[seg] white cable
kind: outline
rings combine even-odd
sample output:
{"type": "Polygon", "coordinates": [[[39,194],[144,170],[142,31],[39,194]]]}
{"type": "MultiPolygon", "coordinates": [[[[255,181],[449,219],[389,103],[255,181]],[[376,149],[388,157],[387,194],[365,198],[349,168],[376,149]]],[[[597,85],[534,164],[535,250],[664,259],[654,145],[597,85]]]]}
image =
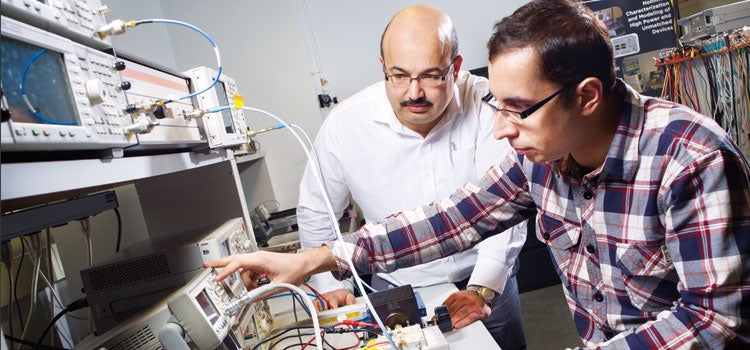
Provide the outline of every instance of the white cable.
{"type": "Polygon", "coordinates": [[[300,131],[303,136],[304,136],[307,143],[308,150],[313,150],[314,152],[314,145],[313,143],[305,131],[299,126],[295,124],[291,124],[291,122],[289,125],[294,128],[300,131]]]}
{"type": "Polygon", "coordinates": [[[291,284],[285,283],[270,283],[265,285],[264,285],[250,291],[246,291],[241,297],[229,303],[225,309],[225,313],[232,313],[238,310],[243,306],[249,304],[256,299],[268,293],[280,288],[288,289],[300,295],[306,303],[312,319],[314,329],[317,349],[324,349],[322,345],[322,337],[316,309],[311,299],[304,290],[291,284]]]}
{"type": "Polygon", "coordinates": [[[365,289],[351,259],[352,254],[344,242],[338,223],[324,184],[321,178],[318,167],[313,157],[298,134],[294,130],[292,126],[280,118],[273,114],[263,110],[250,107],[243,107],[243,109],[263,114],[274,119],[287,127],[287,128],[297,140],[304,150],[309,163],[311,165],[315,179],[319,187],[322,192],[322,196],[331,221],[331,226],[336,235],[337,239],[342,243],[342,248],[345,254],[345,257],[353,277],[358,287],[362,292],[364,300],[370,310],[372,315],[376,322],[380,327],[384,335],[394,349],[398,349],[389,332],[378,315],[369,298],[365,292],[365,289]]]}
{"type": "Polygon", "coordinates": [[[86,258],[87,258],[86,262],[86,266],[89,267],[92,265],[92,260],[93,252],[92,243],[91,239],[90,232],[91,227],[90,218],[84,218],[86,219],[79,220],[85,240],[87,252],[86,258]]]}
{"type": "MultiPolygon", "coordinates": [[[[35,255],[30,257],[34,262],[31,284],[31,288],[29,296],[30,301],[30,305],[28,314],[23,332],[20,339],[26,339],[36,307],[37,297],[37,291],[40,267],[41,267],[41,258],[38,253],[39,245],[39,238],[36,234],[33,241],[37,244],[32,245],[30,241],[27,241],[29,247],[33,247],[36,252],[32,254],[32,249],[30,249],[30,255],[35,255]]],[[[20,349],[22,344],[18,343],[15,349],[20,349]]],[[[28,239],[28,237],[24,237],[23,239],[28,239]]]]}
{"type": "Polygon", "coordinates": [[[319,52],[310,17],[306,2],[308,0],[300,0],[300,2],[306,27],[306,33],[308,33],[312,52],[315,63],[316,72],[311,73],[311,75],[319,75],[319,82],[321,86],[321,91],[326,94],[327,90],[325,84],[326,86],[326,80],[324,77],[320,62],[319,52]]]}
{"type": "MultiPolygon", "coordinates": [[[[54,275],[52,263],[51,231],[49,227],[45,229],[46,251],[46,260],[47,270],[54,280],[54,275]]],[[[57,295],[54,295],[55,292],[53,287],[42,271],[41,276],[50,290],[50,319],[53,319],[56,313],[55,308],[52,295],[56,299],[57,295]]]]}
{"type": "MultiPolygon", "coordinates": [[[[49,280],[46,276],[43,271],[40,271],[40,276],[45,285],[50,289],[53,303],[50,304],[53,306],[53,312],[55,311],[54,308],[54,302],[56,302],[61,308],[65,308],[65,306],[61,301],[49,280]]],[[[53,314],[51,318],[55,318],[53,314]]]]}
{"type": "MultiPolygon", "coordinates": [[[[86,246],[87,250],[87,262],[86,266],[89,267],[92,265],[92,258],[93,252],[92,243],[90,235],[90,218],[86,218],[79,221],[83,233],[85,237],[86,246]]],[[[93,321],[93,317],[91,308],[89,308],[88,315],[88,329],[89,333],[92,333],[94,328],[93,321]]]]}

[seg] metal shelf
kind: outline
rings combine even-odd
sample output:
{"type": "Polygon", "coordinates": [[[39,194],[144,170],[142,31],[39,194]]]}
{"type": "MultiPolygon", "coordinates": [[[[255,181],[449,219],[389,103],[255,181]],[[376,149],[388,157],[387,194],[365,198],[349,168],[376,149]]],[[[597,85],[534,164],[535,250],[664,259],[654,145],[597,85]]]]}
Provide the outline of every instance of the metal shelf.
{"type": "Polygon", "coordinates": [[[232,151],[219,150],[206,154],[188,152],[107,159],[90,159],[0,164],[0,197],[3,211],[13,210],[95,191],[133,182],[137,180],[201,167],[233,159],[232,151]]]}

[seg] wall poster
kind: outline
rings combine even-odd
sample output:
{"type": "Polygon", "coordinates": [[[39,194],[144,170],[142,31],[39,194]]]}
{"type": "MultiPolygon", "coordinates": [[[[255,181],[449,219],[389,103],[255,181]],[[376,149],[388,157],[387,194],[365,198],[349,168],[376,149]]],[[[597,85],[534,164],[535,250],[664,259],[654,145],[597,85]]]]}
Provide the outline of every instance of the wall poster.
{"type": "Polygon", "coordinates": [[[677,10],[672,4],[670,0],[600,0],[602,1],[583,1],[607,27],[613,46],[617,75],[641,93],[652,96],[660,96],[664,80],[664,74],[654,65],[654,60],[659,58],[661,50],[675,47],[677,43],[677,36],[675,32],[677,19],[677,10]]]}

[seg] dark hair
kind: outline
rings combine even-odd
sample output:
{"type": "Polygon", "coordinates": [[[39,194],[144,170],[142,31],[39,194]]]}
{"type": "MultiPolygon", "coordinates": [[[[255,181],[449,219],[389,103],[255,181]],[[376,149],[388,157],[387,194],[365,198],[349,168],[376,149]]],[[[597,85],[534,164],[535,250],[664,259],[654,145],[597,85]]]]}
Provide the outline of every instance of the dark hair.
{"type": "MultiPolygon", "coordinates": [[[[512,50],[531,47],[536,51],[539,62],[538,69],[543,76],[561,86],[590,77],[598,78],[602,83],[605,96],[615,85],[615,76],[613,52],[606,26],[597,19],[589,8],[571,0],[533,0],[495,24],[493,33],[487,44],[490,61],[502,54],[512,50]]],[[[563,95],[568,104],[571,100],[572,92],[568,91],[563,95]]]]}

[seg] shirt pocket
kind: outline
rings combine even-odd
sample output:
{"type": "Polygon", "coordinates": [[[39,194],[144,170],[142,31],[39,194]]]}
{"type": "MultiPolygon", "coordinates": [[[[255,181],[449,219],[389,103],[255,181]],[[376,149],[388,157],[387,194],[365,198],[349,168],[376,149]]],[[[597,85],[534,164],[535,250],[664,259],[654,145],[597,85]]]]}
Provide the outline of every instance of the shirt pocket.
{"type": "Polygon", "coordinates": [[[552,216],[545,214],[539,214],[537,217],[537,226],[536,235],[538,239],[549,247],[556,264],[556,268],[563,284],[569,287],[570,274],[573,273],[571,265],[572,249],[578,245],[580,239],[581,231],[579,226],[571,223],[567,223],[552,216]]]}
{"type": "Polygon", "coordinates": [[[475,166],[475,161],[476,151],[475,147],[462,147],[454,143],[450,145],[451,148],[449,156],[450,166],[451,172],[456,176],[462,176],[463,181],[465,182],[469,179],[476,179],[477,177],[475,166]]]}
{"type": "Polygon", "coordinates": [[[659,312],[671,308],[673,302],[679,298],[679,293],[676,287],[679,280],[674,267],[663,243],[655,242],[654,243],[616,244],[616,253],[617,257],[616,264],[622,276],[624,286],[630,301],[635,307],[644,312],[659,312]]]}

